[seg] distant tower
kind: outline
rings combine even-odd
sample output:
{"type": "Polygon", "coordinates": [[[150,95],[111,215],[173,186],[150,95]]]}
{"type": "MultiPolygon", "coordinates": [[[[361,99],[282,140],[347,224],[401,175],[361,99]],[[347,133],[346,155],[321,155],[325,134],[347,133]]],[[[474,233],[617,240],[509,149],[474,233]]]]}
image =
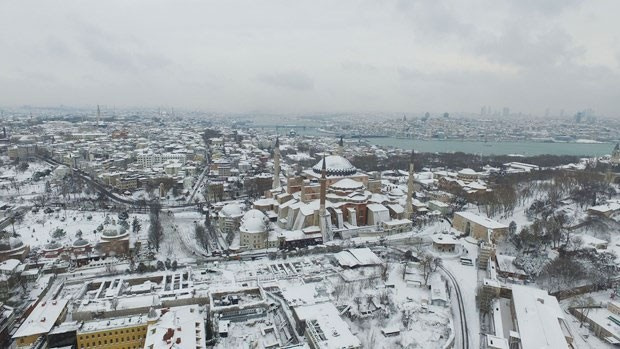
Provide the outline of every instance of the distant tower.
{"type": "Polygon", "coordinates": [[[409,170],[408,185],[408,190],[406,200],[405,214],[407,219],[411,219],[413,216],[413,207],[412,200],[414,192],[414,150],[412,150],[410,158],[409,170]]]}
{"type": "Polygon", "coordinates": [[[343,156],[344,152],[344,149],[343,136],[340,136],[340,139],[338,145],[338,154],[336,155],[343,156]]]}
{"type": "Polygon", "coordinates": [[[319,213],[322,218],[325,214],[326,208],[325,209],[326,195],[326,163],[325,154],[323,154],[322,168],[321,173],[321,178],[319,179],[320,187],[320,206],[319,213]]]}
{"type": "Polygon", "coordinates": [[[99,126],[100,124],[100,107],[101,106],[97,105],[97,116],[96,125],[99,126]]]}
{"type": "Polygon", "coordinates": [[[276,189],[280,187],[281,187],[280,180],[280,155],[279,142],[279,138],[277,137],[276,139],[274,153],[274,173],[273,178],[272,189],[276,189]]]}
{"type": "Polygon", "coordinates": [[[617,143],[614,148],[612,153],[611,160],[612,164],[618,165],[619,163],[620,165],[620,144],[618,143],[617,143]]]}
{"type": "Polygon", "coordinates": [[[326,186],[327,182],[326,173],[326,161],[324,153],[322,165],[321,176],[319,180],[320,186],[320,197],[319,220],[319,225],[321,232],[323,236],[323,241],[332,241],[332,235],[330,218],[326,210],[326,186]]]}

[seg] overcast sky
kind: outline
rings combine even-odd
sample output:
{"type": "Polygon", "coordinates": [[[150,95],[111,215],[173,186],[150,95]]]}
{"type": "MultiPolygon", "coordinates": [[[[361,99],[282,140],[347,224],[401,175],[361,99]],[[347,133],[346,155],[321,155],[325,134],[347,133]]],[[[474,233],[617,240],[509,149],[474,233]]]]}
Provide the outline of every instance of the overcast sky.
{"type": "Polygon", "coordinates": [[[620,0],[534,0],[322,1],[318,0],[254,1],[160,1],[156,0],[84,1],[0,1],[0,105],[69,105],[164,106],[238,112],[254,111],[287,113],[384,111],[388,112],[459,111],[479,112],[483,104],[543,115],[547,108],[569,112],[592,107],[597,113],[620,117],[620,0]]]}

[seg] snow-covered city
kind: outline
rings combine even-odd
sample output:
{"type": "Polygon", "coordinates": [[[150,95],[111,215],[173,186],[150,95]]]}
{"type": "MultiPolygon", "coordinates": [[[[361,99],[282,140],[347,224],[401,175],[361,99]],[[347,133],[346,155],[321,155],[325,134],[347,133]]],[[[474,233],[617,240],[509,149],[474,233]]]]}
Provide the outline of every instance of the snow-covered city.
{"type": "Polygon", "coordinates": [[[374,145],[363,139],[299,135],[294,128],[258,128],[215,117],[198,118],[158,111],[136,117],[135,112],[104,113],[98,108],[79,117],[12,115],[4,129],[1,181],[2,210],[0,252],[3,345],[21,348],[138,348],[298,348],[606,348],[619,342],[618,270],[620,199],[615,171],[620,163],[620,148],[611,146],[608,156],[582,158],[533,156],[477,157],[468,168],[449,165],[452,157],[374,145]]]}
{"type": "Polygon", "coordinates": [[[0,349],[620,349],[620,160],[620,1],[616,0],[361,0],[173,0],[21,0],[0,2],[0,349]]]}

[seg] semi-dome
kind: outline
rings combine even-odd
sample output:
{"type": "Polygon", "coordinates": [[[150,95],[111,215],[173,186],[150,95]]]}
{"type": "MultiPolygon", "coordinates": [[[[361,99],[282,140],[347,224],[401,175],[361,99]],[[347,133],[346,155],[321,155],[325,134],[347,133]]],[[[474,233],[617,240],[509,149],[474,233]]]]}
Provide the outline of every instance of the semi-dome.
{"type": "Polygon", "coordinates": [[[246,212],[242,219],[240,227],[240,231],[246,233],[261,233],[267,231],[267,218],[264,213],[256,209],[253,209],[247,212],[246,212]]]}
{"type": "Polygon", "coordinates": [[[363,189],[364,185],[360,182],[349,178],[344,178],[331,185],[330,188],[332,188],[338,190],[348,191],[353,190],[358,190],[363,189]]]}
{"type": "Polygon", "coordinates": [[[224,205],[220,211],[219,212],[219,216],[222,217],[237,217],[242,215],[243,213],[242,209],[240,205],[236,203],[231,203],[224,205]]]}
{"type": "MultiPolygon", "coordinates": [[[[343,176],[352,175],[356,173],[357,169],[345,158],[341,156],[335,155],[325,156],[326,174],[328,176],[343,176]]],[[[323,159],[321,159],[312,169],[314,173],[321,174],[323,165],[323,159]]]]}

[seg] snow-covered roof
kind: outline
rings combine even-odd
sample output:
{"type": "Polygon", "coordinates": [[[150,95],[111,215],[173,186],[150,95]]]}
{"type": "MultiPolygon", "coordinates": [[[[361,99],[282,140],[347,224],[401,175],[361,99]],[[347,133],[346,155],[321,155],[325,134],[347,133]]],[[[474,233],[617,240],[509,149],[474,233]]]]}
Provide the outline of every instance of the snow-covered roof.
{"type": "Polygon", "coordinates": [[[349,178],[344,178],[331,185],[330,187],[335,189],[348,190],[353,190],[362,189],[364,184],[360,182],[349,178]]]}
{"type": "Polygon", "coordinates": [[[201,348],[205,346],[206,333],[204,323],[204,316],[198,305],[189,305],[172,308],[161,316],[155,324],[149,325],[145,342],[145,347],[154,349],[161,348],[171,349],[184,348],[201,348]]]}
{"type": "Polygon", "coordinates": [[[16,249],[24,245],[24,244],[20,238],[14,237],[8,237],[10,238],[6,238],[0,239],[0,251],[8,251],[16,249]]]}
{"type": "Polygon", "coordinates": [[[329,349],[346,348],[356,348],[361,347],[361,342],[356,336],[352,334],[348,325],[341,317],[336,307],[331,303],[321,303],[307,306],[302,306],[294,308],[298,318],[305,322],[311,333],[316,333],[320,332],[322,335],[316,338],[321,341],[319,344],[321,348],[329,349]]]}
{"type": "Polygon", "coordinates": [[[431,300],[437,300],[448,301],[446,289],[445,280],[444,282],[439,274],[434,274],[430,281],[431,291],[431,300]]]}
{"type": "MultiPolygon", "coordinates": [[[[329,176],[339,176],[355,174],[357,170],[347,159],[341,156],[335,155],[325,156],[326,174],[329,176]]],[[[320,174],[322,173],[323,159],[321,159],[312,169],[314,173],[320,174]]]]}
{"type": "Polygon", "coordinates": [[[464,175],[475,175],[478,173],[472,169],[468,168],[466,168],[461,170],[457,173],[464,175]]]}
{"type": "Polygon", "coordinates": [[[64,299],[42,302],[35,307],[13,336],[15,338],[25,337],[40,334],[47,334],[52,328],[66,307],[68,300],[64,299]]]}
{"type": "Polygon", "coordinates": [[[491,219],[486,217],[480,216],[471,212],[463,211],[461,212],[456,212],[455,215],[458,215],[470,221],[483,226],[488,229],[497,229],[508,228],[508,226],[504,224],[491,219]]]}
{"type": "Polygon", "coordinates": [[[453,235],[447,234],[435,234],[431,237],[434,244],[443,245],[443,244],[450,245],[460,244],[460,243],[453,235]]]}
{"type": "Polygon", "coordinates": [[[367,205],[367,209],[374,212],[386,212],[389,210],[384,205],[376,203],[372,203],[367,205]]]}
{"type": "Polygon", "coordinates": [[[278,203],[275,199],[271,198],[264,198],[254,201],[254,206],[264,206],[277,205],[278,203]]]}
{"type": "Polygon", "coordinates": [[[143,315],[134,315],[136,316],[131,316],[115,318],[99,319],[100,320],[87,321],[82,324],[80,328],[79,333],[99,332],[101,331],[118,328],[122,328],[140,326],[147,322],[147,316],[143,315]]]}
{"type": "Polygon", "coordinates": [[[394,187],[389,193],[389,195],[394,196],[401,196],[405,195],[405,192],[399,188],[398,187],[394,187]]]}
{"type": "Polygon", "coordinates": [[[356,249],[351,249],[340,252],[334,255],[340,265],[350,267],[372,265],[376,265],[382,263],[381,259],[368,248],[358,248],[356,249]]]}
{"type": "Polygon", "coordinates": [[[522,275],[527,275],[523,270],[519,268],[514,264],[514,260],[517,258],[513,256],[501,255],[496,255],[496,259],[498,267],[498,270],[502,272],[508,272],[513,274],[522,275]]]}
{"type": "Polygon", "coordinates": [[[86,240],[81,238],[77,238],[73,243],[73,246],[76,247],[81,247],[89,245],[89,242],[86,240]]]}
{"type": "Polygon", "coordinates": [[[329,300],[329,298],[324,296],[319,296],[319,293],[317,292],[316,283],[307,283],[309,284],[293,285],[289,285],[285,286],[282,290],[282,296],[286,301],[289,306],[295,306],[310,305],[318,303],[325,302],[329,300]]]}
{"type": "Polygon", "coordinates": [[[393,210],[396,214],[404,213],[404,207],[398,204],[391,204],[387,205],[389,209],[393,210]]]}
{"type": "Polygon", "coordinates": [[[242,209],[240,205],[236,203],[231,203],[224,205],[218,214],[221,217],[237,217],[242,215],[243,213],[242,209]]]}
{"type": "Polygon", "coordinates": [[[259,233],[264,232],[267,230],[265,221],[266,217],[264,213],[256,209],[252,209],[245,213],[245,215],[243,216],[240,228],[240,231],[246,233],[259,233]]]}
{"type": "Polygon", "coordinates": [[[0,264],[0,271],[7,272],[11,272],[15,270],[21,263],[19,260],[15,259],[8,259],[0,264]]]}
{"type": "Polygon", "coordinates": [[[545,291],[540,289],[519,285],[512,285],[512,295],[516,320],[519,334],[521,339],[523,349],[556,349],[569,348],[565,338],[565,335],[561,327],[560,319],[564,319],[561,309],[556,298],[550,295],[545,291]]]}

